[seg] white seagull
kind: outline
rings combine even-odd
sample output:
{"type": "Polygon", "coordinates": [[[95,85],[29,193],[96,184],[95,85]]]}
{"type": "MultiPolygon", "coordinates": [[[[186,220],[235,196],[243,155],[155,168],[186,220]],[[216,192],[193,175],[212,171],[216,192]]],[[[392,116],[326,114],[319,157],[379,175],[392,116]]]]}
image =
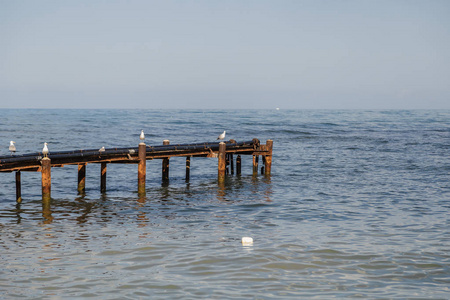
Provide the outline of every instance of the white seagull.
{"type": "Polygon", "coordinates": [[[47,156],[49,152],[49,150],[47,146],[48,145],[45,141],[44,146],[42,151],[42,155],[43,153],[44,157],[48,157],[47,156]]]}
{"type": "Polygon", "coordinates": [[[141,129],[140,139],[142,142],[145,138],[144,131],[142,130],[141,129]]]}
{"type": "Polygon", "coordinates": [[[104,146],[100,148],[99,151],[100,152],[104,152],[105,151],[105,147],[104,146]]]}
{"type": "Polygon", "coordinates": [[[223,133],[218,136],[217,140],[223,140],[225,138],[226,132],[225,130],[223,133]]]}
{"type": "Polygon", "coordinates": [[[10,141],[9,150],[11,152],[11,156],[15,151],[16,153],[16,148],[14,144],[16,143],[14,141],[10,141]]]}

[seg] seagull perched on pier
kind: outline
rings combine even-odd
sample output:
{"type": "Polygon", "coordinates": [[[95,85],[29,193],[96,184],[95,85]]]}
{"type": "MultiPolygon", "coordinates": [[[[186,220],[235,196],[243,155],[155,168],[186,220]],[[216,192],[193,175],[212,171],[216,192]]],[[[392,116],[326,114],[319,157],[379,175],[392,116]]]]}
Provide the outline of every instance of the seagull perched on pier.
{"type": "Polygon", "coordinates": [[[225,138],[226,132],[225,130],[223,133],[218,136],[217,140],[223,140],[225,138]]]}
{"type": "Polygon", "coordinates": [[[105,147],[104,146],[100,148],[99,151],[100,152],[104,152],[105,151],[105,147]]]}
{"type": "Polygon", "coordinates": [[[44,146],[42,151],[42,155],[43,153],[44,157],[48,157],[47,156],[49,152],[49,150],[47,146],[48,145],[45,141],[44,146]]]}
{"type": "Polygon", "coordinates": [[[9,150],[11,153],[11,155],[16,152],[16,148],[14,144],[16,143],[14,141],[10,141],[9,150]]]}
{"type": "Polygon", "coordinates": [[[140,139],[142,141],[144,141],[145,137],[144,132],[145,131],[141,130],[140,139]]]}

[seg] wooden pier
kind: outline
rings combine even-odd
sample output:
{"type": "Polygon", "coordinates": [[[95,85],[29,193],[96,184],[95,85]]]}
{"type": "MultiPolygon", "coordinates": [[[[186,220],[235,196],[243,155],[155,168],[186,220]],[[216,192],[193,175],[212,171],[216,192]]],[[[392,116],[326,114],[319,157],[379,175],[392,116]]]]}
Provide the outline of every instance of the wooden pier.
{"type": "Polygon", "coordinates": [[[186,181],[190,180],[190,173],[191,157],[203,157],[218,158],[218,182],[222,184],[228,174],[234,175],[234,155],[236,155],[236,175],[241,175],[241,155],[253,155],[253,175],[258,175],[259,156],[262,157],[261,173],[268,177],[271,172],[273,140],[267,140],[265,145],[260,143],[259,139],[243,142],[237,142],[233,140],[222,142],[186,144],[170,144],[169,140],[164,140],[162,145],[150,146],[141,141],[138,147],[80,150],[51,152],[46,156],[40,152],[20,155],[0,156],[0,172],[15,172],[16,192],[16,200],[19,204],[22,200],[21,191],[21,171],[42,172],[42,196],[43,200],[51,198],[51,167],[62,167],[66,165],[78,165],[78,184],[77,188],[80,193],[84,193],[86,178],[86,165],[90,163],[100,164],[100,190],[103,194],[106,190],[107,163],[129,164],[138,164],[138,176],[137,181],[138,193],[145,193],[146,175],[146,160],[162,159],[162,182],[169,182],[169,162],[171,157],[186,157],[186,181]]]}

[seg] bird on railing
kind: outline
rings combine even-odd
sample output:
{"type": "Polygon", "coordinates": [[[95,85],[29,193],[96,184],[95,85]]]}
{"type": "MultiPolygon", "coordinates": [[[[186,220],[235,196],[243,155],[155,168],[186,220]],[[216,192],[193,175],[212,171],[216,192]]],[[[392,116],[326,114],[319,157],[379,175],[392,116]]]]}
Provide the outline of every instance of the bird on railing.
{"type": "Polygon", "coordinates": [[[226,132],[225,130],[223,133],[218,136],[217,140],[223,140],[225,138],[226,132]]]}
{"type": "Polygon", "coordinates": [[[11,155],[16,152],[16,148],[14,144],[16,143],[14,141],[10,141],[9,150],[11,153],[11,155]]]}
{"type": "Polygon", "coordinates": [[[48,146],[47,148],[48,143],[45,142],[44,145],[42,152],[42,155],[43,153],[44,157],[48,157],[47,156],[49,152],[48,146]]]}
{"type": "Polygon", "coordinates": [[[140,140],[143,141],[144,141],[145,137],[144,132],[142,129],[140,135],[140,140]]]}

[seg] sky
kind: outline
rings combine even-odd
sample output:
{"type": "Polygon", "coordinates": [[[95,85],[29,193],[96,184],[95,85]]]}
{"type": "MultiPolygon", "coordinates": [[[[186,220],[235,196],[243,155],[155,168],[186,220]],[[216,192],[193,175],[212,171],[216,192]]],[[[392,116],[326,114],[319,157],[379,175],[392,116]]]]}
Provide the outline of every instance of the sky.
{"type": "Polygon", "coordinates": [[[145,0],[111,1],[81,0],[74,1],[52,0],[0,0],[0,108],[47,108],[240,109],[400,109],[450,109],[450,1],[424,0],[371,0],[346,1],[260,0],[159,1],[145,0]]]}

